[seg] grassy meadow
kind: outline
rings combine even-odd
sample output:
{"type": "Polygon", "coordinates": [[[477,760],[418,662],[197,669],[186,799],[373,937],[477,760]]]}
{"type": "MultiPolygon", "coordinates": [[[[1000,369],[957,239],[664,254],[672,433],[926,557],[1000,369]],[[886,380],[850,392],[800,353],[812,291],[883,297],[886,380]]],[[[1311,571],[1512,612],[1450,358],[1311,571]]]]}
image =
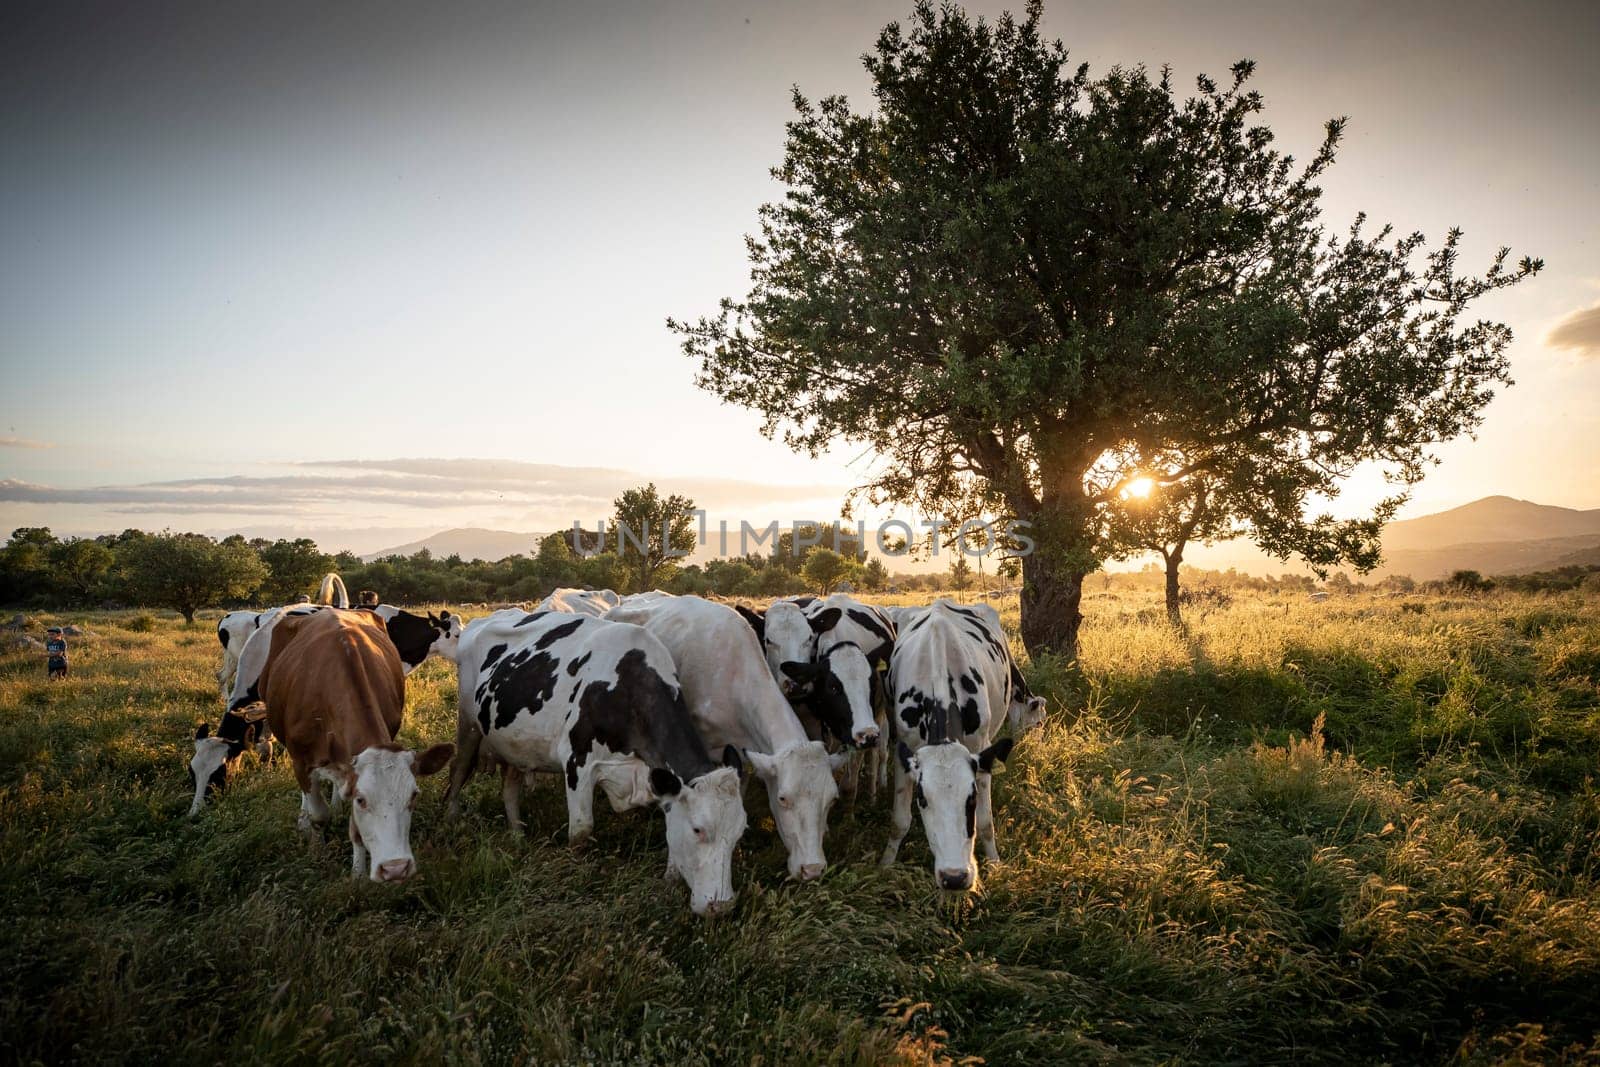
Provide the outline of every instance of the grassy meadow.
{"type": "MultiPolygon", "coordinates": [[[[816,885],[790,885],[760,787],[750,789],[751,827],[737,861],[735,915],[709,923],[689,915],[682,888],[665,882],[661,817],[600,811],[595,841],[579,852],[566,847],[561,792],[542,786],[524,800],[528,838],[506,831],[497,780],[475,779],[462,821],[442,822],[443,776],[427,780],[412,831],[421,876],[399,888],[351,880],[342,820],[319,846],[294,831],[298,799],[287,764],[247,767],[223,801],[191,820],[186,766],[195,721],[218,716],[212,626],[116,614],[61,617],[93,632],[73,641],[73,678],[49,685],[39,653],[0,657],[0,1045],[18,1062],[404,1061],[749,1063],[1366,1062],[1535,1062],[1600,1059],[1600,607],[1594,594],[1240,599],[1193,614],[1186,635],[1168,629],[1153,598],[1099,591],[1086,598],[1082,665],[1026,664],[1055,713],[994,781],[1001,864],[985,868],[983,890],[955,903],[935,892],[919,824],[893,870],[877,869],[888,810],[865,799],[835,808],[827,875],[816,885]]],[[[431,660],[410,679],[404,741],[420,744],[453,738],[455,681],[450,665],[431,660]]]]}

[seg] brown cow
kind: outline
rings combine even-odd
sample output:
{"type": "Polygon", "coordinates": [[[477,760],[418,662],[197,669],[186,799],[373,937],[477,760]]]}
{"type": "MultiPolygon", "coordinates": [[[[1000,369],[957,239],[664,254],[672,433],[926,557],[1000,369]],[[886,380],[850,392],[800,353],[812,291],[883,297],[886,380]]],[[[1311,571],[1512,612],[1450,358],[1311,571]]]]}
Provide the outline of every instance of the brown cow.
{"type": "Polygon", "coordinates": [[[438,772],[450,760],[455,746],[446,742],[418,753],[394,744],[404,709],[404,677],[401,660],[380,619],[368,612],[331,609],[299,616],[285,615],[272,633],[270,655],[258,682],[272,729],[288,750],[302,795],[299,827],[306,832],[326,824],[331,814],[320,793],[319,782],[330,782],[335,802],[352,801],[349,835],[353,846],[353,874],[379,881],[404,881],[417,869],[408,839],[418,777],[438,772]]]}

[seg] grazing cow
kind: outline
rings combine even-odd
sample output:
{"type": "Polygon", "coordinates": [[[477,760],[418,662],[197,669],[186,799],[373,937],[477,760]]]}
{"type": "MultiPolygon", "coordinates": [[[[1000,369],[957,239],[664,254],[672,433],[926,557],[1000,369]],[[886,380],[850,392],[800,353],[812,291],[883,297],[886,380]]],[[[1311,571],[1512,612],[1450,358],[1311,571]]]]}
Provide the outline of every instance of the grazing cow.
{"type": "MultiPolygon", "coordinates": [[[[474,764],[480,742],[518,771],[561,771],[566,787],[569,841],[580,843],[593,831],[594,788],[602,788],[615,811],[659,803],[667,819],[668,873],[688,883],[691,909],[698,915],[729,909],[735,898],[731,878],[732,853],[746,826],[736,749],[725,749],[722,766],[712,760],[689,715],[670,654],[654,636],[637,626],[576,613],[506,610],[475,621],[462,639],[458,664],[458,755],[450,777],[449,814],[457,814],[460,789],[474,764]]],[[[508,821],[521,825],[517,802],[521,776],[509,774],[505,796],[508,821]]]]}
{"type": "MultiPolygon", "coordinates": [[[[995,608],[986,604],[958,605],[945,601],[951,606],[969,614],[974,624],[984,629],[988,635],[986,645],[1004,656],[1011,682],[1007,713],[1013,737],[1020,739],[1043,722],[1047,710],[1045,700],[1032,693],[1010,653],[1008,641],[995,608]]],[[[930,605],[898,609],[897,624],[900,635],[906,633],[931,609],[930,605]]]]}
{"type": "Polygon", "coordinates": [[[545,598],[535,607],[534,611],[551,610],[570,613],[579,613],[602,617],[622,599],[612,590],[589,590],[573,588],[558,588],[545,598]]]}
{"type": "Polygon", "coordinates": [[[897,759],[891,835],[880,863],[891,866],[910,825],[913,801],[920,812],[933,857],[936,883],[944,890],[967,891],[977,882],[974,837],[982,839],[986,860],[997,860],[992,814],[991,771],[1010,754],[1014,739],[993,740],[1007,718],[999,709],[1011,709],[1013,664],[995,613],[986,606],[962,606],[943,598],[903,621],[891,662],[890,680],[897,759]]]}
{"type": "Polygon", "coordinates": [[[273,731],[287,747],[302,796],[299,826],[311,833],[330,819],[330,810],[320,794],[320,783],[330,783],[335,801],[349,802],[353,874],[384,882],[403,882],[417,871],[408,835],[419,779],[444,768],[455,748],[448,742],[417,752],[395,744],[404,709],[405,681],[400,659],[376,615],[361,611],[326,610],[301,614],[286,613],[272,630],[270,655],[259,680],[273,731]]]}
{"type": "Polygon", "coordinates": [[[820,876],[827,866],[823,846],[828,813],[838,794],[832,771],[845,757],[831,758],[821,742],[810,740],[796,715],[772,679],[758,641],[733,609],[698,597],[682,596],[623,602],[606,617],[610,620],[641,625],[661,642],[672,656],[689,710],[700,736],[714,750],[728,744],[741,749],[764,783],[778,832],[787,850],[789,875],[805,881],[820,876]]]}
{"type": "Polygon", "coordinates": [[[190,816],[198,814],[203,808],[207,797],[224,789],[243,752],[254,744],[263,746],[262,756],[269,755],[271,744],[265,709],[258,705],[236,712],[225,712],[213,736],[209,722],[200,723],[194,736],[195,752],[188,766],[193,792],[190,816]]]}
{"type": "Polygon", "coordinates": [[[223,701],[227,701],[236,672],[240,654],[249,638],[259,627],[283,610],[280,606],[258,612],[250,610],[227,612],[218,622],[217,629],[218,639],[223,651],[223,662],[216,673],[223,701]]]}

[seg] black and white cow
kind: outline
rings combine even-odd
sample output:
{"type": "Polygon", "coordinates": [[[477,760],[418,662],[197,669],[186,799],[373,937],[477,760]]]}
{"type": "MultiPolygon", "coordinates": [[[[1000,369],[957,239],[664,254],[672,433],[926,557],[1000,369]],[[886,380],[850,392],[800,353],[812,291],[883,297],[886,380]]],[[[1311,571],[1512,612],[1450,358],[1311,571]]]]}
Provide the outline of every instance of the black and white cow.
{"type": "Polygon", "coordinates": [[[913,802],[919,811],[933,856],[935,880],[942,890],[967,891],[977,882],[974,841],[981,838],[986,860],[997,860],[992,814],[991,781],[992,766],[1008,757],[1015,738],[994,739],[1010,717],[1018,737],[1020,723],[1011,716],[1013,663],[996,612],[986,606],[964,606],[942,597],[924,610],[903,618],[889,670],[897,757],[891,835],[880,862],[892,866],[911,823],[913,802]]]}
{"type": "Polygon", "coordinates": [[[236,672],[240,654],[249,638],[260,626],[281,612],[282,607],[274,607],[264,611],[244,610],[228,612],[218,622],[217,629],[218,639],[223,651],[223,662],[216,673],[223,701],[228,700],[236,672]]]}
{"type": "Polygon", "coordinates": [[[845,757],[831,757],[822,742],[811,740],[770,674],[758,640],[738,614],[725,605],[694,596],[627,599],[607,615],[607,619],[640,625],[661,641],[672,656],[695,727],[712,750],[730,744],[741,750],[764,782],[777,830],[786,848],[789,876],[806,881],[820,876],[827,867],[823,844],[829,810],[839,794],[832,772],[845,757]]]}
{"type": "Polygon", "coordinates": [[[199,723],[194,738],[194,754],[190,759],[189,772],[193,793],[190,816],[198,814],[203,808],[207,797],[223,790],[244,751],[254,745],[263,757],[271,754],[271,735],[265,707],[258,704],[242,710],[225,712],[214,735],[208,722],[199,723]]]}
{"type": "Polygon", "coordinates": [[[319,604],[301,604],[264,613],[260,626],[251,631],[237,657],[235,676],[225,712],[215,735],[196,735],[194,754],[190,762],[190,776],[197,782],[191,814],[197,813],[211,794],[222,791],[242,749],[238,742],[247,726],[255,730],[254,742],[263,749],[262,756],[270,755],[271,731],[263,710],[259,681],[270,655],[273,632],[281,620],[329,610],[370,610],[379,616],[407,675],[432,654],[454,661],[464,619],[448,611],[420,616],[386,604],[373,609],[339,609],[319,604]]]}
{"type": "MultiPolygon", "coordinates": [[[[569,840],[578,844],[593,831],[594,788],[602,788],[615,811],[659,803],[667,819],[668,873],[685,879],[696,915],[728,910],[735,898],[731,879],[732,853],[747,824],[739,783],[739,754],[730,746],[716,764],[692,724],[671,656],[661,642],[641,627],[582,614],[506,610],[475,621],[462,640],[459,654],[458,749],[450,786],[449,814],[459,812],[459,793],[483,743],[501,760],[522,771],[559,771],[565,776],[569,840]]],[[[513,803],[520,777],[507,778],[507,816],[515,826],[521,818],[513,803]]]]}

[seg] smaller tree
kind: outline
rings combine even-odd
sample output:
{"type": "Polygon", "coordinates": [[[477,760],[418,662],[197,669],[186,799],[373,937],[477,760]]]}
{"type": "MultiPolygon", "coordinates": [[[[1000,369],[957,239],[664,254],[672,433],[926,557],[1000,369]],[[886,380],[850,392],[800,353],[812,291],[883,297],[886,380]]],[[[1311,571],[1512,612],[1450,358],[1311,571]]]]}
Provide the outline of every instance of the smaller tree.
{"type": "Polygon", "coordinates": [[[263,598],[273,604],[286,604],[300,594],[311,592],[320,578],[334,567],[332,557],[320,551],[316,543],[307,537],[293,540],[282,539],[266,544],[259,548],[258,554],[270,572],[262,587],[263,598]]]}
{"type": "Polygon", "coordinates": [[[613,521],[616,551],[623,563],[635,591],[647,591],[672,574],[673,560],[691,552],[697,544],[693,501],[681,495],[661,496],[653,482],[644,487],[627,490],[614,502],[615,510],[613,521]]]}
{"type": "Polygon", "coordinates": [[[968,589],[972,583],[973,571],[965,556],[958,554],[951,564],[948,581],[950,588],[959,592],[968,589]]]}
{"type": "Polygon", "coordinates": [[[1163,558],[1165,578],[1165,608],[1170,623],[1177,628],[1182,626],[1180,572],[1186,548],[1192,542],[1208,543],[1232,537],[1239,533],[1225,485],[1220,477],[1199,474],[1168,484],[1153,476],[1134,477],[1120,495],[1119,506],[1109,512],[1108,540],[1119,547],[1114,557],[1123,559],[1153,550],[1163,558]]]}
{"type": "Polygon", "coordinates": [[[870,591],[880,591],[886,587],[889,581],[889,574],[886,567],[879,559],[874,558],[867,561],[862,568],[860,578],[861,584],[864,589],[870,591]]]}
{"type": "Polygon", "coordinates": [[[1493,581],[1485,578],[1476,570],[1464,569],[1454,571],[1451,575],[1447,584],[1452,588],[1460,592],[1473,593],[1485,592],[1493,588],[1493,581]]]}
{"type": "Polygon", "coordinates": [[[239,537],[219,543],[201,534],[167,532],[128,542],[122,550],[122,561],[127,568],[130,590],[141,603],[178,610],[191,625],[198,610],[230,600],[249,597],[267,577],[267,571],[256,552],[239,537]]]}
{"type": "Polygon", "coordinates": [[[112,550],[95,540],[75,538],[54,544],[49,551],[49,563],[55,584],[71,596],[81,600],[89,598],[109,574],[116,560],[112,550]]]}
{"type": "Polygon", "coordinates": [[[849,570],[849,562],[841,555],[828,548],[815,548],[808,553],[802,574],[809,586],[817,590],[825,596],[833,592],[840,582],[847,577],[849,570]]]}

